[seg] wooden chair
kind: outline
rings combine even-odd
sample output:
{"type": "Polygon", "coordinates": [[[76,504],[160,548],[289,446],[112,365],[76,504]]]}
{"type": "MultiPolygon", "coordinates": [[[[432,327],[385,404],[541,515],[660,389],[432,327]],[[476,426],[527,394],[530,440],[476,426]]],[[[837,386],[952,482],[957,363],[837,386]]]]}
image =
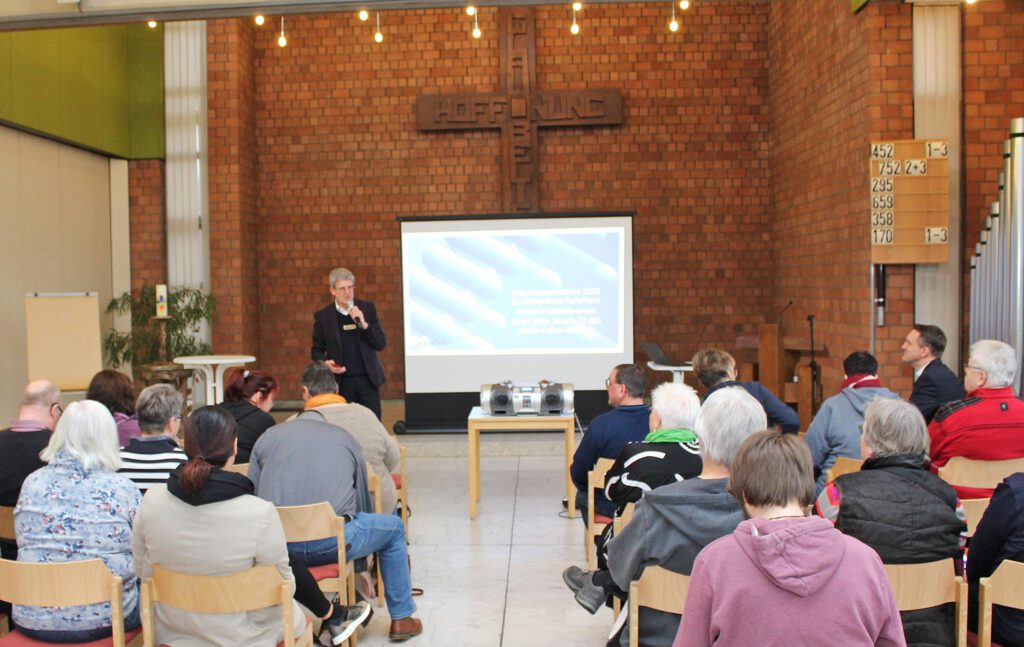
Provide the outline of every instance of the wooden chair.
{"type": "Polygon", "coordinates": [[[154,563],[152,576],[142,584],[142,619],[146,646],[156,647],[161,644],[155,640],[155,604],[159,603],[193,613],[236,613],[280,606],[284,639],[278,647],[307,647],[313,644],[312,627],[307,619],[302,635],[294,637],[294,612],[290,587],[275,566],[264,564],[228,576],[193,575],[174,572],[154,563]]]}
{"type": "Polygon", "coordinates": [[[956,603],[956,617],[955,626],[957,647],[967,647],[967,618],[968,590],[966,582],[955,574],[954,560],[950,558],[933,562],[914,564],[884,565],[900,612],[929,608],[948,603],[956,603]]]}
{"type": "Polygon", "coordinates": [[[982,517],[990,502],[988,497],[983,499],[965,499],[961,501],[965,511],[967,527],[967,536],[974,536],[978,524],[982,517]]]}
{"type": "MultiPolygon", "coordinates": [[[[14,508],[7,506],[0,506],[0,540],[16,541],[16,536],[13,516],[14,508]]],[[[0,637],[6,636],[9,632],[9,621],[6,613],[0,613],[0,637]]]]}
{"type": "Polygon", "coordinates": [[[596,513],[594,507],[595,498],[594,493],[595,489],[604,489],[606,472],[613,466],[614,460],[607,458],[599,458],[593,469],[588,472],[588,486],[587,491],[588,509],[587,527],[585,531],[585,547],[587,568],[592,571],[596,566],[595,538],[601,535],[605,527],[614,521],[610,518],[596,513]]]}
{"type": "MultiPolygon", "coordinates": [[[[374,472],[371,465],[367,462],[366,467],[368,482],[368,486],[374,505],[374,512],[378,514],[383,514],[382,503],[382,497],[380,476],[374,472]]],[[[384,585],[381,571],[379,563],[375,555],[374,564],[374,569],[376,576],[376,584],[377,602],[379,607],[383,606],[384,602],[384,585]]]]}
{"type": "Polygon", "coordinates": [[[995,461],[988,461],[968,459],[963,457],[952,457],[946,464],[938,469],[938,476],[952,485],[957,486],[986,489],[993,489],[1008,476],[1018,472],[1024,472],[1024,458],[995,461]]]}
{"type": "Polygon", "coordinates": [[[980,579],[979,592],[978,647],[990,647],[992,643],[992,605],[996,604],[1017,609],[1024,609],[1024,563],[1004,559],[990,577],[980,579]]]}
{"type": "MultiPolygon", "coordinates": [[[[614,518],[613,523],[613,533],[616,537],[625,527],[632,520],[636,504],[631,502],[627,504],[619,515],[614,518]]],[[[618,618],[621,610],[621,601],[617,596],[613,596],[613,616],[618,618]]]]}
{"type": "Polygon", "coordinates": [[[639,607],[645,607],[682,615],[684,607],[690,578],[657,566],[647,566],[639,579],[631,582],[629,592],[629,647],[639,647],[639,607]]]}
{"type": "Polygon", "coordinates": [[[396,488],[396,492],[399,504],[400,513],[406,533],[406,542],[409,543],[408,485],[408,481],[406,467],[406,447],[399,445],[400,457],[399,474],[390,474],[396,488]]]}
{"type": "MultiPolygon", "coordinates": [[[[141,628],[125,633],[124,626],[122,578],[110,572],[101,559],[54,563],[38,563],[18,562],[0,559],[0,599],[16,605],[61,607],[103,603],[111,604],[113,636],[105,643],[115,647],[141,647],[143,643],[143,632],[141,628]]],[[[27,644],[40,645],[52,644],[31,641],[17,632],[12,632],[0,640],[0,644],[23,645],[27,644]]]]}
{"type": "Polygon", "coordinates": [[[224,468],[225,470],[241,474],[248,477],[248,472],[249,464],[247,463],[238,464],[232,463],[232,464],[224,468]]]}
{"type": "Polygon", "coordinates": [[[833,465],[826,473],[826,483],[830,483],[840,476],[860,471],[861,467],[863,463],[863,459],[857,459],[839,456],[833,465]]]}
{"type": "Polygon", "coordinates": [[[322,591],[330,593],[338,593],[342,604],[353,604],[355,599],[354,567],[347,560],[345,550],[345,535],[344,520],[338,517],[329,503],[323,502],[311,505],[280,507],[276,508],[284,529],[287,542],[303,542],[337,537],[338,547],[338,558],[336,563],[310,567],[310,572],[317,581],[322,591]],[[342,585],[343,579],[347,585],[342,585]]]}

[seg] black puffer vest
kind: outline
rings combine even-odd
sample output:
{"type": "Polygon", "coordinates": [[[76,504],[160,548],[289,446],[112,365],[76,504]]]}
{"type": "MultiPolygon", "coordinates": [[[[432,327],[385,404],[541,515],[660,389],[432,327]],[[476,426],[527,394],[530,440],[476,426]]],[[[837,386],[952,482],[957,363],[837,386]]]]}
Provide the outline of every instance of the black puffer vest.
{"type": "MultiPolygon", "coordinates": [[[[902,455],[871,457],[865,461],[860,472],[841,476],[835,481],[842,497],[836,527],[875,549],[884,563],[895,564],[921,563],[960,557],[959,537],[966,524],[956,514],[957,496],[952,487],[925,469],[924,456],[902,455]]],[[[901,613],[908,646],[926,647],[954,644],[954,611],[951,605],[901,613]]]]}

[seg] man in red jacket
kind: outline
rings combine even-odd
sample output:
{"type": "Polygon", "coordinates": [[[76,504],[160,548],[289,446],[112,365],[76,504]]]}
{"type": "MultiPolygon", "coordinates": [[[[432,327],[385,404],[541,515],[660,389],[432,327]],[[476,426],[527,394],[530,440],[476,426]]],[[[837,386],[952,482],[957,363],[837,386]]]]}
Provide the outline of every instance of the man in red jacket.
{"type": "MultiPolygon", "coordinates": [[[[955,455],[977,460],[1003,460],[1024,457],[1024,402],[1015,396],[1013,386],[1017,363],[1015,350],[1004,342],[993,340],[980,340],[971,346],[969,359],[965,368],[964,384],[968,393],[965,399],[947,403],[939,408],[928,429],[931,443],[930,452],[933,468],[942,467],[955,455]]],[[[993,494],[991,489],[955,487],[961,499],[988,498],[993,494]]]]}

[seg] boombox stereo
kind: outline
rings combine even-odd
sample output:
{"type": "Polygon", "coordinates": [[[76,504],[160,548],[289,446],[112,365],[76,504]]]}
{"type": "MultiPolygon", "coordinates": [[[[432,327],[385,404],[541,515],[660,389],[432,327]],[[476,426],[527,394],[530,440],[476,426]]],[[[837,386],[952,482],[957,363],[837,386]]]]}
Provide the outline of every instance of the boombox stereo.
{"type": "Polygon", "coordinates": [[[482,384],[480,399],[482,412],[491,415],[506,415],[510,416],[527,414],[540,415],[559,415],[572,414],[574,410],[574,393],[572,384],[560,383],[551,383],[545,380],[533,385],[518,385],[509,380],[499,384],[482,384]]]}

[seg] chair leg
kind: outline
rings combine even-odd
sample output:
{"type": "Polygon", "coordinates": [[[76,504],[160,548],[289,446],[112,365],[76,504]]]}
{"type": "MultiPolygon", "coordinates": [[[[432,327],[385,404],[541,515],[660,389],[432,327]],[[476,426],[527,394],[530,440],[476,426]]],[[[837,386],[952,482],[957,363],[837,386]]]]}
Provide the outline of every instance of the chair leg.
{"type": "Polygon", "coordinates": [[[982,578],[979,584],[979,605],[978,630],[978,647],[991,647],[992,635],[991,637],[992,623],[992,604],[990,600],[990,585],[987,581],[987,578],[982,578]]]}
{"type": "Polygon", "coordinates": [[[377,599],[378,607],[384,607],[384,585],[382,577],[382,571],[379,558],[376,554],[374,557],[374,568],[376,573],[377,595],[377,599]]]}

